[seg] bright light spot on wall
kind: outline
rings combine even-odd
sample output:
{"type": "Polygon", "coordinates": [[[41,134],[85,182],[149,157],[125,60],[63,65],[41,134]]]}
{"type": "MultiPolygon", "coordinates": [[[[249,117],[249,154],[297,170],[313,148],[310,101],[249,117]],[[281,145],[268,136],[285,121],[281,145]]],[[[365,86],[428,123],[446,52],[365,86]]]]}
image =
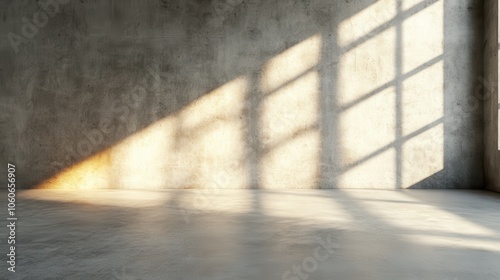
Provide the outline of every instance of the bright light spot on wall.
{"type": "Polygon", "coordinates": [[[395,110],[396,105],[394,88],[391,87],[358,104],[344,112],[340,115],[339,126],[339,134],[343,157],[342,161],[342,165],[349,165],[359,161],[373,153],[394,142],[395,138],[396,121],[395,110]]]}
{"type": "Polygon", "coordinates": [[[403,135],[407,135],[420,129],[424,129],[426,126],[443,117],[444,113],[443,80],[443,63],[440,61],[435,64],[419,72],[412,76],[407,78],[403,81],[402,104],[402,117],[403,121],[402,125],[403,135]]]}
{"type": "Polygon", "coordinates": [[[171,160],[171,150],[174,144],[175,128],[176,121],[174,117],[167,117],[136,133],[128,137],[117,145],[113,146],[111,154],[111,160],[112,180],[116,188],[141,188],[147,186],[148,189],[159,189],[163,187],[167,179],[168,171],[167,173],[168,164],[171,160]]]}
{"type": "Polygon", "coordinates": [[[260,111],[260,139],[263,152],[260,161],[261,184],[263,188],[314,188],[317,184],[319,168],[320,136],[317,126],[319,111],[318,105],[319,77],[315,67],[318,63],[321,52],[321,35],[315,35],[290,48],[269,61],[265,66],[262,75],[261,86],[263,93],[260,111]]]}
{"type": "Polygon", "coordinates": [[[298,133],[311,128],[316,125],[318,118],[318,111],[317,93],[319,85],[319,78],[316,70],[306,74],[298,80],[282,88],[271,95],[267,96],[262,103],[261,108],[261,141],[265,147],[277,145],[281,142],[291,138],[298,133]]]}
{"type": "Polygon", "coordinates": [[[360,162],[345,170],[340,176],[338,182],[338,188],[348,188],[355,189],[359,188],[370,189],[392,189],[396,188],[395,180],[396,168],[394,159],[396,155],[394,147],[373,156],[360,162]]]}
{"type": "Polygon", "coordinates": [[[353,16],[348,18],[341,23],[338,30],[339,44],[343,47],[357,41],[364,41],[366,36],[376,35],[376,29],[381,28],[383,24],[393,19],[396,15],[397,8],[396,7],[396,1],[392,0],[383,0],[381,1],[374,1],[374,3],[365,9],[353,16]]]}
{"type": "Polygon", "coordinates": [[[444,1],[438,1],[409,17],[402,22],[402,29],[404,32],[404,36],[402,36],[403,72],[408,72],[438,56],[443,54],[444,38],[444,28],[443,24],[444,12],[444,1]]]}
{"type": "Polygon", "coordinates": [[[271,59],[264,66],[261,86],[264,93],[268,93],[289,82],[300,77],[300,75],[310,70],[318,64],[321,56],[321,34],[316,34],[284,51],[271,59]]]}
{"type": "Polygon", "coordinates": [[[339,105],[345,105],[355,101],[371,93],[376,94],[378,88],[382,87],[391,82],[394,78],[396,73],[395,68],[395,30],[392,26],[391,28],[381,33],[346,53],[341,58],[339,65],[339,89],[337,96],[339,105]]]}
{"type": "Polygon", "coordinates": [[[148,127],[131,135],[107,150],[90,157],[49,179],[37,187],[61,189],[74,188],[84,189],[107,188],[133,189],[190,188],[245,188],[247,181],[246,173],[244,124],[243,111],[245,102],[246,78],[240,77],[218,88],[195,101],[177,113],[155,122],[148,127]]]}
{"type": "Polygon", "coordinates": [[[313,188],[317,185],[318,159],[319,133],[316,131],[311,131],[300,135],[275,148],[263,157],[261,170],[262,174],[262,184],[263,188],[274,189],[297,188],[313,188]]]}
{"type": "Polygon", "coordinates": [[[109,149],[107,149],[66,169],[61,171],[51,178],[46,180],[37,186],[37,188],[46,189],[84,189],[107,188],[112,188],[114,187],[110,179],[111,153],[109,149]]]}
{"type": "Polygon", "coordinates": [[[430,128],[406,141],[403,145],[402,172],[402,187],[407,188],[420,181],[431,176],[444,168],[444,135],[443,124],[441,123],[436,126],[431,128],[430,128]]]}

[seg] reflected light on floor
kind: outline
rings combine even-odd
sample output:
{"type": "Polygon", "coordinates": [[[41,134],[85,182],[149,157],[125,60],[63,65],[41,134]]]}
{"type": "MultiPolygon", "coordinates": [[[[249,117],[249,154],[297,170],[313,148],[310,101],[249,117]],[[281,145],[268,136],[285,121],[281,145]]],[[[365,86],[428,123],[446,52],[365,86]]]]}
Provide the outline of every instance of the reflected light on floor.
{"type": "MultiPolygon", "coordinates": [[[[346,193],[368,212],[390,226],[404,230],[406,232],[417,235],[420,232],[431,232],[437,234],[456,233],[463,235],[475,236],[479,239],[481,237],[498,237],[498,232],[464,218],[459,215],[447,210],[447,205],[443,204],[444,209],[433,205],[427,201],[414,198],[410,194],[419,192],[419,190],[407,191],[361,190],[355,190],[346,193]],[[449,221],[444,224],[443,221],[449,221]]],[[[441,196],[443,192],[435,194],[441,196]]],[[[450,201],[449,204],[454,206],[450,201]]]]}
{"type": "Polygon", "coordinates": [[[137,190],[115,190],[93,189],[81,189],[77,191],[68,189],[60,189],[56,190],[52,189],[50,190],[29,190],[23,191],[22,198],[26,200],[34,200],[72,204],[95,205],[103,206],[124,207],[139,208],[157,206],[164,204],[172,197],[173,193],[156,191],[158,192],[137,190]]]}

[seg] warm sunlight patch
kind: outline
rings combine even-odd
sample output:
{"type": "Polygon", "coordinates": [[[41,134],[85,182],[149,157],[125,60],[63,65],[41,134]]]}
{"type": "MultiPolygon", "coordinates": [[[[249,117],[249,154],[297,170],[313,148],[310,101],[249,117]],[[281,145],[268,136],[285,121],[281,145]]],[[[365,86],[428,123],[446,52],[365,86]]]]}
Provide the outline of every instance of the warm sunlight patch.
{"type": "Polygon", "coordinates": [[[402,188],[407,188],[424,179],[430,177],[444,168],[444,131],[443,124],[441,123],[431,128],[430,128],[406,141],[403,145],[402,154],[402,188]]]}
{"type": "Polygon", "coordinates": [[[51,178],[46,180],[37,186],[37,188],[46,189],[83,189],[106,188],[113,188],[113,186],[110,182],[110,171],[112,167],[111,164],[111,151],[108,149],[96,155],[82,161],[62,171],[61,171],[51,178]]]}
{"type": "Polygon", "coordinates": [[[381,1],[374,1],[374,3],[365,9],[353,16],[343,21],[339,26],[339,44],[343,47],[356,42],[360,43],[367,40],[372,36],[377,36],[386,26],[391,24],[390,21],[393,20],[396,15],[397,10],[396,5],[396,1],[392,0],[383,0],[381,1]]]}
{"type": "Polygon", "coordinates": [[[310,70],[319,63],[321,55],[321,44],[322,42],[320,34],[316,34],[277,55],[266,63],[263,69],[262,80],[262,90],[264,94],[266,94],[280,87],[293,80],[298,78],[303,74],[310,70]]]}
{"type": "Polygon", "coordinates": [[[439,1],[427,7],[425,7],[417,13],[404,20],[402,24],[402,30],[405,34],[402,38],[402,54],[403,72],[408,72],[442,54],[444,49],[444,30],[443,21],[444,13],[443,11],[444,1],[439,1]]]}
{"type": "Polygon", "coordinates": [[[370,40],[358,46],[346,53],[340,58],[339,67],[339,91],[337,92],[339,105],[345,105],[371,95],[375,94],[393,84],[396,73],[395,64],[396,59],[395,30],[392,26],[391,28],[379,34],[370,40]]]}

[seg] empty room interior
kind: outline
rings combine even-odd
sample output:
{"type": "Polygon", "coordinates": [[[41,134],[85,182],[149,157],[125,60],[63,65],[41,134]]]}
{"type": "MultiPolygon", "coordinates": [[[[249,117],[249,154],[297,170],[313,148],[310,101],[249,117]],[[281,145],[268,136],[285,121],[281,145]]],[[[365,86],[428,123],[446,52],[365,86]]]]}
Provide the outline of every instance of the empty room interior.
{"type": "Polygon", "coordinates": [[[189,280],[424,279],[447,280],[500,279],[500,163],[498,75],[499,29],[497,0],[38,0],[1,0],[0,13],[0,219],[4,221],[0,227],[0,279],[180,279],[189,280]]]}

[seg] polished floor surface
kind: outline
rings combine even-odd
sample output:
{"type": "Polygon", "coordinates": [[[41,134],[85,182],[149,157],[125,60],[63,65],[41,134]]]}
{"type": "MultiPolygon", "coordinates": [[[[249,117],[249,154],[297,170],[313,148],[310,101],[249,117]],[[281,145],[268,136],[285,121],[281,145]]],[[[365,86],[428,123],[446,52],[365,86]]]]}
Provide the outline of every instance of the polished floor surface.
{"type": "MultiPolygon", "coordinates": [[[[380,191],[374,190],[305,190],[283,191],[229,190],[179,190],[157,191],[119,190],[27,190],[17,192],[16,273],[7,272],[5,259],[1,263],[0,279],[116,279],[121,280],[144,279],[256,279],[260,280],[285,279],[295,280],[316,279],[500,279],[500,195],[482,191],[428,190],[380,191]]],[[[5,226],[1,233],[1,254],[6,258],[6,233],[5,226]]],[[[0,204],[6,210],[5,198],[0,204]]]]}

